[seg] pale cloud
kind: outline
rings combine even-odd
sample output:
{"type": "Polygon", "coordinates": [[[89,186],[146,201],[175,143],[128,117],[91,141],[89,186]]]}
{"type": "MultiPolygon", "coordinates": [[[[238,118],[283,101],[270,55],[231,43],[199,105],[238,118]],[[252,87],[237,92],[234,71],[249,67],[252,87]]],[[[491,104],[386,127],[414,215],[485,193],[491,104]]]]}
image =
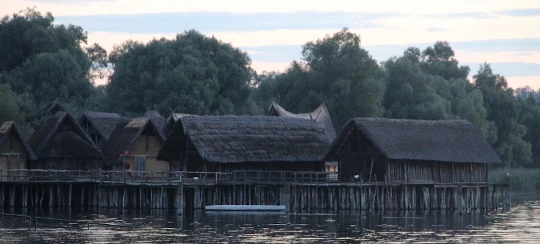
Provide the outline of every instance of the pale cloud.
{"type": "Polygon", "coordinates": [[[456,59],[461,62],[481,63],[488,62],[486,63],[507,62],[518,62],[529,63],[540,64],[540,51],[524,51],[516,52],[512,51],[490,52],[473,52],[466,50],[458,50],[454,50],[456,59]]]}
{"type": "Polygon", "coordinates": [[[540,76],[528,76],[524,77],[506,77],[509,88],[510,87],[515,89],[520,87],[529,86],[536,90],[540,88],[540,76]]]}
{"type": "Polygon", "coordinates": [[[152,1],[142,0],[82,1],[74,0],[68,3],[66,1],[4,0],[2,5],[3,13],[12,13],[28,6],[37,6],[43,11],[54,11],[55,15],[126,14],[149,13],[178,12],[205,11],[235,12],[242,13],[267,12],[328,11],[372,12],[387,12],[392,11],[396,12],[421,14],[430,13],[457,13],[485,11],[499,11],[516,8],[540,8],[540,1],[520,0],[509,1],[505,0],[456,0],[452,1],[440,0],[411,0],[407,1],[397,0],[381,0],[377,1],[367,0],[359,0],[352,2],[348,0],[319,1],[315,2],[311,0],[283,0],[263,1],[241,0],[228,1],[222,0],[208,0],[204,1],[196,0],[156,0],[152,1]]]}

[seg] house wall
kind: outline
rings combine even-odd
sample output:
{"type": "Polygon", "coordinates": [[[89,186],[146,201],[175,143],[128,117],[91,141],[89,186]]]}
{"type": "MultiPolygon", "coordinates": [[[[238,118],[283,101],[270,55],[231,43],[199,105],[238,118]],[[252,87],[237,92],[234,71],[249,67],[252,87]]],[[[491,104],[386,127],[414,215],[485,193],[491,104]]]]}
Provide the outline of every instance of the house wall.
{"type": "Polygon", "coordinates": [[[135,171],[137,170],[136,161],[137,157],[144,157],[144,171],[157,171],[164,172],[169,171],[169,162],[165,161],[161,161],[157,160],[157,155],[162,144],[156,136],[152,135],[148,135],[142,134],[134,143],[128,155],[125,160],[130,170],[135,171]]]}
{"type": "Polygon", "coordinates": [[[27,162],[26,159],[27,154],[22,142],[18,135],[15,133],[11,133],[9,137],[5,139],[4,143],[0,149],[0,170],[2,170],[1,176],[5,177],[12,174],[5,171],[6,170],[26,169],[27,162]]]}
{"type": "Polygon", "coordinates": [[[474,163],[461,163],[407,160],[391,160],[386,158],[363,134],[358,132],[356,128],[352,128],[351,132],[339,149],[334,155],[334,159],[339,161],[339,172],[340,181],[362,181],[367,182],[382,181],[386,181],[390,183],[487,183],[487,165],[474,163]],[[354,179],[355,174],[359,176],[359,179],[354,179]]]}

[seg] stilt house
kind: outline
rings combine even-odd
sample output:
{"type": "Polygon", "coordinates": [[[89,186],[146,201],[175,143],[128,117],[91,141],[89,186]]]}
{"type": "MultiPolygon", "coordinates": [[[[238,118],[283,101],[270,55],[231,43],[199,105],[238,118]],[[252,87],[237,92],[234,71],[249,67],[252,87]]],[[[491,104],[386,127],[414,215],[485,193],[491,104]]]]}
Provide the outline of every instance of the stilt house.
{"type": "Polygon", "coordinates": [[[116,125],[122,121],[122,117],[120,114],[114,113],[99,112],[85,111],[80,117],[78,123],[86,132],[90,137],[96,146],[101,150],[108,139],[116,127],[116,125]]]}
{"type": "Polygon", "coordinates": [[[158,159],[179,163],[182,170],[187,171],[222,172],[261,170],[274,171],[323,171],[324,164],[322,160],[329,143],[324,132],[324,127],[312,120],[284,117],[259,116],[185,116],[178,119],[158,155],[158,159]]]}
{"type": "Polygon", "coordinates": [[[166,161],[161,161],[157,160],[157,155],[165,139],[163,135],[161,124],[157,124],[149,117],[141,117],[130,120],[124,120],[118,124],[105,145],[103,150],[108,169],[113,170],[148,171],[169,171],[169,163],[166,161]]]}
{"type": "Polygon", "coordinates": [[[19,130],[16,125],[14,121],[8,121],[3,123],[0,127],[0,178],[5,179],[9,177],[14,175],[13,172],[8,172],[8,171],[20,169],[27,169],[27,160],[36,160],[36,157],[28,143],[19,130]]]}
{"type": "Polygon", "coordinates": [[[29,168],[36,169],[76,170],[95,170],[100,169],[103,159],[96,146],[88,135],[79,125],[76,120],[70,113],[59,111],[43,120],[37,128],[35,132],[29,140],[29,144],[36,155],[37,161],[29,163],[29,168]]]}
{"type": "Polygon", "coordinates": [[[326,159],[339,161],[340,173],[340,181],[386,182],[392,184],[442,184],[465,183],[483,184],[488,182],[488,164],[496,164],[501,163],[500,159],[479,130],[466,120],[443,120],[435,121],[368,118],[358,118],[350,121],[344,126],[327,154],[326,159]]]}

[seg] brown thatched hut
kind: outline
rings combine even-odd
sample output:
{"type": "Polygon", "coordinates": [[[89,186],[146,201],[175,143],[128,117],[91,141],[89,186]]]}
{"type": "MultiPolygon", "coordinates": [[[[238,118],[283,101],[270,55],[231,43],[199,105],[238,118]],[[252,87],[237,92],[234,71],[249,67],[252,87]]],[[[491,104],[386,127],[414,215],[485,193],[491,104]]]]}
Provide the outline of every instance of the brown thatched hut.
{"type": "Polygon", "coordinates": [[[80,117],[78,123],[86,132],[90,137],[96,146],[101,150],[106,141],[107,141],[118,123],[120,123],[123,119],[121,115],[117,113],[96,112],[90,111],[85,111],[80,117]]]}
{"type": "Polygon", "coordinates": [[[29,164],[29,168],[38,169],[56,169],[79,170],[92,170],[99,169],[103,161],[101,154],[91,139],[79,125],[76,120],[70,113],[60,111],[43,120],[37,128],[35,132],[29,140],[29,144],[36,155],[37,161],[29,164]]]}
{"type": "Polygon", "coordinates": [[[286,117],[256,116],[186,116],[178,119],[158,155],[158,159],[179,163],[181,170],[188,171],[229,172],[233,171],[254,170],[311,171],[322,171],[324,166],[322,159],[324,152],[330,144],[324,134],[324,128],[314,121],[310,120],[286,117]]]}
{"type": "Polygon", "coordinates": [[[36,160],[36,157],[34,153],[26,140],[22,135],[20,130],[16,126],[14,121],[8,121],[3,123],[0,127],[0,166],[1,176],[4,177],[9,176],[5,170],[27,169],[27,160],[36,160]]]}
{"type": "Polygon", "coordinates": [[[501,162],[494,150],[478,129],[466,120],[446,120],[434,121],[367,118],[358,118],[350,121],[342,128],[341,132],[332,145],[326,157],[327,160],[338,160],[340,164],[340,180],[345,181],[352,180],[354,175],[359,175],[358,181],[370,182],[377,181],[385,181],[389,183],[404,183],[408,184],[423,183],[487,183],[487,174],[488,164],[501,162]]]}
{"type": "Polygon", "coordinates": [[[166,120],[165,127],[164,125],[163,131],[165,136],[167,137],[172,130],[174,126],[178,120],[179,119],[183,117],[190,116],[195,116],[197,115],[178,113],[172,113],[166,120]]]}
{"type": "Polygon", "coordinates": [[[118,124],[106,143],[103,150],[105,159],[107,164],[107,169],[116,170],[128,169],[134,171],[169,171],[169,163],[165,161],[160,161],[156,159],[158,153],[165,139],[158,124],[154,123],[150,117],[141,117],[130,120],[124,120],[118,124]]]}

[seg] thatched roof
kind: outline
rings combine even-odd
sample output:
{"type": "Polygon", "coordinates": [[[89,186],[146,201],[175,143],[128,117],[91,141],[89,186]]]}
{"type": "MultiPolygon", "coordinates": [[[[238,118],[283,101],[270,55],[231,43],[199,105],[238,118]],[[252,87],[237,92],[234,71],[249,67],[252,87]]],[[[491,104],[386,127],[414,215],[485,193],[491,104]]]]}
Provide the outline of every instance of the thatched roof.
{"type": "Polygon", "coordinates": [[[479,130],[469,122],[465,120],[440,120],[436,121],[420,120],[388,119],[376,118],[357,118],[348,122],[343,128],[339,136],[334,142],[326,157],[327,159],[341,147],[345,141],[353,127],[355,128],[369,140],[389,159],[420,160],[429,161],[465,163],[500,163],[501,161],[494,150],[479,130]]]}
{"type": "Polygon", "coordinates": [[[158,154],[158,159],[171,161],[179,159],[183,149],[178,147],[187,136],[196,149],[201,157],[210,162],[228,163],[247,162],[311,162],[322,161],[323,154],[329,145],[321,125],[311,120],[299,119],[287,117],[257,116],[186,116],[179,119],[158,154]]]}
{"type": "Polygon", "coordinates": [[[71,131],[59,131],[52,139],[49,146],[42,152],[40,158],[101,158],[101,154],[95,148],[95,146],[85,140],[75,133],[71,131]]]}
{"type": "Polygon", "coordinates": [[[50,147],[52,144],[57,145],[67,145],[73,142],[73,144],[79,147],[69,147],[77,157],[101,157],[101,156],[97,148],[89,137],[79,125],[70,113],[60,111],[43,120],[37,128],[35,132],[29,140],[29,144],[38,158],[47,157],[53,157],[53,155],[61,155],[57,154],[50,155],[47,153],[59,151],[58,150],[58,146],[55,147],[57,150],[51,152],[50,147]],[[69,125],[72,129],[75,135],[68,136],[61,136],[62,132],[60,129],[63,124],[69,125]],[[58,140],[67,140],[60,143],[58,140]],[[73,140],[75,136],[80,139],[73,140]],[[81,140],[87,143],[79,143],[81,140]]]}
{"type": "Polygon", "coordinates": [[[54,114],[59,111],[67,112],[67,110],[63,104],[58,100],[60,99],[55,99],[44,108],[43,110],[47,116],[53,115],[54,114]]]}
{"type": "Polygon", "coordinates": [[[158,133],[159,131],[161,137],[165,139],[166,135],[163,131],[167,123],[165,118],[156,110],[147,110],[144,115],[144,117],[148,117],[152,120],[151,121],[158,130],[158,133]]]}
{"type": "Polygon", "coordinates": [[[6,139],[10,137],[13,133],[18,137],[24,148],[27,154],[27,156],[30,160],[34,160],[37,158],[36,157],[33,151],[27,141],[23,136],[21,132],[16,125],[14,121],[5,121],[0,128],[0,148],[3,146],[6,141],[6,139]]]}
{"type": "Polygon", "coordinates": [[[186,116],[197,116],[197,115],[178,113],[172,113],[167,119],[164,127],[163,130],[165,136],[168,136],[175,124],[178,120],[179,119],[186,116]]]}
{"type": "Polygon", "coordinates": [[[140,136],[146,129],[151,129],[158,133],[158,139],[162,142],[166,139],[159,134],[159,129],[151,122],[151,118],[147,117],[142,117],[129,120],[123,120],[119,123],[117,125],[113,132],[104,146],[103,152],[105,159],[106,163],[110,165],[118,162],[120,154],[121,154],[125,151],[130,151],[136,141],[140,136]]]}
{"type": "Polygon", "coordinates": [[[326,135],[329,142],[331,142],[335,139],[336,135],[335,129],[330,116],[329,112],[324,104],[322,104],[317,108],[313,111],[308,113],[301,113],[297,114],[289,112],[279,105],[277,103],[273,102],[268,110],[268,115],[273,116],[278,116],[295,118],[308,119],[313,120],[324,125],[325,130],[324,132],[326,135]]]}
{"type": "Polygon", "coordinates": [[[117,113],[96,112],[90,111],[86,111],[79,117],[79,124],[86,120],[95,128],[97,133],[101,135],[104,140],[108,140],[113,131],[118,123],[122,120],[122,116],[117,113]]]}

